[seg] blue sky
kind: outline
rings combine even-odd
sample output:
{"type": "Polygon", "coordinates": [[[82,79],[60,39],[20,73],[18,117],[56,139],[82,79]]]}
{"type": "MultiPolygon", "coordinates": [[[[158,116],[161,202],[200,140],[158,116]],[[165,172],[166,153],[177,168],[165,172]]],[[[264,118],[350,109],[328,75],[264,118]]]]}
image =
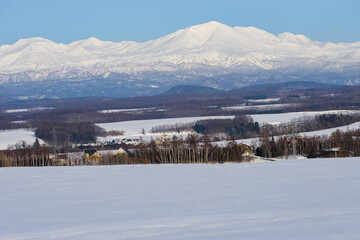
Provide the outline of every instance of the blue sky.
{"type": "Polygon", "coordinates": [[[214,20],[232,26],[253,26],[267,31],[276,35],[282,32],[291,32],[297,34],[303,34],[316,41],[349,42],[360,41],[360,1],[356,0],[255,0],[248,1],[234,0],[131,0],[12,0],[0,0],[0,45],[7,44],[12,44],[21,38],[38,37],[43,37],[56,42],[66,43],[91,37],[95,37],[104,40],[117,41],[130,40],[140,42],[148,41],[173,32],[182,28],[214,20]]]}

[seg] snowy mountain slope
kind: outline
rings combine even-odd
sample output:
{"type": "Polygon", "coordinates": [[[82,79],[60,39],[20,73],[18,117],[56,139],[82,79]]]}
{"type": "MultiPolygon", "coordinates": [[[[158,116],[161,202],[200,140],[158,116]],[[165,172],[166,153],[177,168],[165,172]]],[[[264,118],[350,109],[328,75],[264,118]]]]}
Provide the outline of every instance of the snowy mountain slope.
{"type": "Polygon", "coordinates": [[[290,79],[292,74],[299,78],[311,79],[313,75],[316,80],[329,81],[357,84],[360,80],[357,76],[360,71],[360,42],[352,43],[326,43],[313,41],[302,35],[296,35],[289,33],[283,33],[276,36],[254,27],[232,27],[216,22],[209,22],[177,31],[171,34],[144,43],[130,42],[116,42],[102,41],[95,38],[91,38],[66,44],[56,43],[39,37],[20,40],[12,45],[4,45],[0,47],[0,84],[8,84],[30,82],[51,82],[91,80],[121,79],[121,75],[126,74],[125,81],[136,81],[140,89],[152,85],[167,86],[185,83],[199,84],[200,78],[207,78],[207,81],[200,82],[201,85],[211,86],[225,89],[243,85],[253,81],[272,81],[275,75],[282,80],[290,79]],[[221,84],[210,78],[235,73],[239,76],[240,81],[235,80],[221,84]]]}

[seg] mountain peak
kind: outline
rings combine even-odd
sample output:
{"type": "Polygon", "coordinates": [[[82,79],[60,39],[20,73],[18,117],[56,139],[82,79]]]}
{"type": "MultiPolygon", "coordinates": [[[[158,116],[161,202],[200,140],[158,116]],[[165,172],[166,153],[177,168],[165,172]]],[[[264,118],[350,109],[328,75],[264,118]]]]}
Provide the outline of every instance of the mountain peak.
{"type": "Polygon", "coordinates": [[[224,27],[222,26],[228,27],[228,26],[217,21],[208,21],[210,22],[206,22],[202,24],[195,25],[195,26],[199,26],[214,27],[224,27]]]}
{"type": "Polygon", "coordinates": [[[102,42],[102,41],[94,37],[89,37],[89,38],[84,40],[84,41],[93,43],[97,43],[102,42]]]}
{"type": "Polygon", "coordinates": [[[80,47],[84,49],[90,50],[94,50],[102,47],[106,47],[107,45],[111,45],[116,43],[109,41],[103,41],[98,39],[94,37],[90,37],[90,38],[74,42],[70,43],[69,46],[72,47],[80,47]]]}
{"type": "Polygon", "coordinates": [[[216,21],[212,21],[201,24],[192,26],[178,31],[155,40],[148,42],[152,44],[156,42],[155,46],[158,51],[165,52],[169,49],[174,50],[180,50],[184,49],[197,51],[202,49],[203,50],[210,50],[213,46],[215,51],[224,46],[228,45],[232,41],[235,39],[238,34],[233,28],[221,23],[216,21]]]}
{"type": "MultiPolygon", "coordinates": [[[[33,37],[31,38],[19,39],[17,42],[12,45],[6,45],[0,46],[0,60],[2,56],[3,57],[15,54],[17,57],[15,58],[19,57],[25,53],[22,51],[32,52],[45,52],[48,50],[52,51],[53,50],[63,48],[64,45],[55,43],[50,40],[40,37],[33,37]]],[[[0,61],[1,66],[1,62],[5,63],[6,66],[9,62],[14,62],[8,60],[0,61]]]]}
{"type": "Polygon", "coordinates": [[[102,41],[94,37],[91,37],[87,39],[81,41],[81,45],[92,46],[100,46],[104,44],[105,42],[106,41],[102,41]]]}
{"type": "Polygon", "coordinates": [[[229,27],[229,26],[216,21],[212,21],[201,24],[192,26],[186,29],[198,31],[203,31],[212,32],[216,31],[220,29],[232,29],[232,27],[229,27]]]}
{"type": "Polygon", "coordinates": [[[26,45],[40,43],[53,43],[52,41],[41,37],[34,37],[30,38],[20,39],[13,45],[26,45]]]}
{"type": "Polygon", "coordinates": [[[296,35],[289,32],[283,32],[285,33],[280,33],[278,36],[279,39],[284,42],[299,43],[309,43],[313,40],[311,40],[305,36],[300,34],[296,35]]]}

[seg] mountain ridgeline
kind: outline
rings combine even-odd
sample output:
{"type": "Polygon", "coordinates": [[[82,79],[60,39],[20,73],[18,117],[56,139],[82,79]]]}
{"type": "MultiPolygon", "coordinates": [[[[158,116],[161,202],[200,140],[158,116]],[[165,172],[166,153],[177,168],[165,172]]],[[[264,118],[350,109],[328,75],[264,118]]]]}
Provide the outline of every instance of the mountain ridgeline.
{"type": "Polygon", "coordinates": [[[196,85],[179,85],[173,87],[167,91],[161,94],[162,95],[172,95],[191,94],[215,94],[224,92],[224,91],[209,87],[202,86],[196,85]]]}
{"type": "Polygon", "coordinates": [[[350,43],[334,43],[313,41],[305,36],[283,33],[276,36],[263,30],[252,27],[231,27],[214,21],[183,29],[157,39],[142,43],[132,42],[118,42],[102,41],[95,38],[91,38],[66,44],[56,43],[43,38],[21,39],[12,45],[4,45],[0,47],[0,95],[22,99],[58,98],[93,96],[123,97],[160,94],[176,85],[196,85],[221,90],[240,88],[249,85],[296,81],[311,81],[323,84],[356,85],[360,83],[360,42],[350,43]]]}

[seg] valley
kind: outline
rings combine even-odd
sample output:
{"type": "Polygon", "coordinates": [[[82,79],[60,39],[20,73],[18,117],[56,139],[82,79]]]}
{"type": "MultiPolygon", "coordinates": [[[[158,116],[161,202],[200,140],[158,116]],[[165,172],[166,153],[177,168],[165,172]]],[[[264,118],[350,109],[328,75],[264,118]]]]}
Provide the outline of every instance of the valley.
{"type": "MultiPolygon", "coordinates": [[[[48,147],[48,153],[65,154],[72,152],[80,153],[87,149],[113,151],[122,147],[136,151],[139,147],[150,146],[154,140],[160,146],[171,142],[174,137],[185,143],[194,136],[198,144],[203,144],[206,138],[215,146],[225,147],[234,141],[239,144],[245,144],[252,148],[252,154],[256,154],[256,149],[264,143],[262,137],[265,132],[270,140],[273,136],[275,141],[286,138],[291,142],[294,135],[303,137],[304,141],[327,142],[338,129],[344,132],[357,130],[360,119],[360,100],[357,87],[322,85],[306,81],[306,87],[295,82],[292,84],[286,83],[255,85],[251,91],[246,88],[227,91],[216,91],[198,86],[178,86],[164,93],[154,96],[123,98],[80,98],[56,100],[9,101],[0,113],[1,140],[0,145],[2,151],[21,151],[26,148],[31,148],[36,141],[48,147]],[[321,140],[315,137],[326,137],[321,140]]],[[[358,154],[357,150],[344,147],[342,155],[358,154]]],[[[328,144],[316,147],[319,154],[328,144]]],[[[353,131],[353,136],[356,140],[357,133],[353,131]]],[[[305,151],[297,154],[310,154],[305,151]]],[[[334,147],[339,143],[333,143],[334,147]]]]}

